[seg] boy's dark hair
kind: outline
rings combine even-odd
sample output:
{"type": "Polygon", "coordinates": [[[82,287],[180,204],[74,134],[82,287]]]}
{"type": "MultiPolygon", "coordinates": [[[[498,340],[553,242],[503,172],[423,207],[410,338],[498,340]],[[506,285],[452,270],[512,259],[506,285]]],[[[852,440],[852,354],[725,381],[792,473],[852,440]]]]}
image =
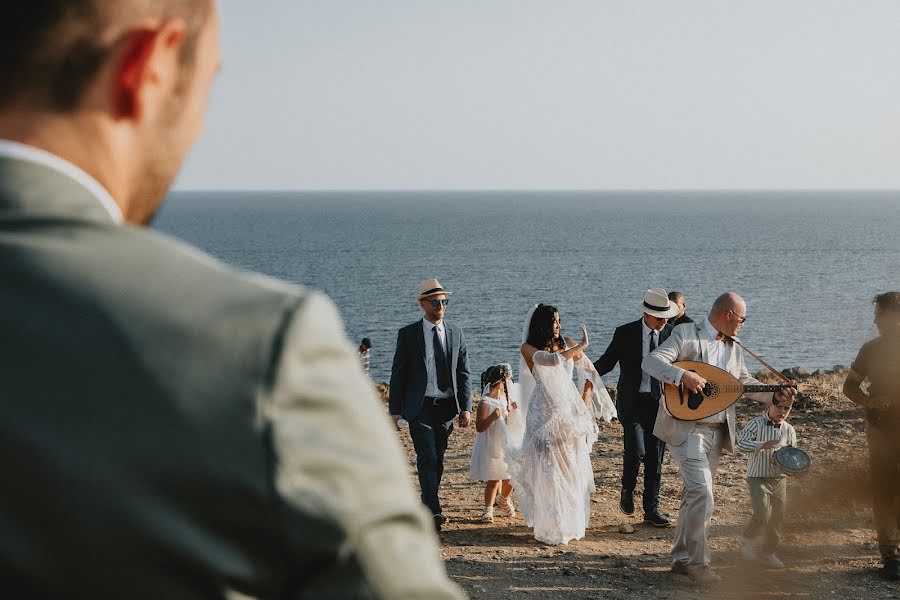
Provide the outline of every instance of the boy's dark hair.
{"type": "Polygon", "coordinates": [[[872,301],[872,302],[882,310],[894,311],[895,312],[900,312],[900,292],[894,291],[889,291],[875,296],[872,301]]]}

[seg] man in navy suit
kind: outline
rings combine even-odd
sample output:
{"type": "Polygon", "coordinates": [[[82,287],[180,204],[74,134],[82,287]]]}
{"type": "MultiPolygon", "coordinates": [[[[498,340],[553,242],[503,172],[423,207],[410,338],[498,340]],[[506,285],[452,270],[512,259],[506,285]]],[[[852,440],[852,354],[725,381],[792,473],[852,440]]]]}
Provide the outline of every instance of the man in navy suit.
{"type": "Polygon", "coordinates": [[[666,320],[677,314],[678,308],[663,289],[653,289],[646,292],[642,306],[642,318],[618,327],[610,344],[604,353],[594,364],[601,376],[607,373],[618,363],[620,367],[616,399],[618,418],[623,427],[623,469],[620,508],[625,515],[632,515],[635,509],[633,495],[641,462],[644,466],[644,482],[643,501],[644,521],[659,527],[667,527],[672,523],[657,509],[665,444],[652,434],[662,391],[662,384],[642,371],[641,361],[670,335],[672,328],[666,320]]]}
{"type": "Polygon", "coordinates": [[[444,521],[438,493],[443,470],[443,461],[449,436],[453,429],[453,419],[457,414],[460,428],[468,427],[471,419],[471,396],[466,346],[463,331],[460,327],[443,320],[451,292],[443,288],[436,278],[422,281],[417,298],[424,313],[423,318],[399,330],[390,383],[389,411],[396,424],[403,418],[409,423],[410,433],[417,456],[417,469],[422,500],[432,513],[435,526],[439,532],[444,521]]]}

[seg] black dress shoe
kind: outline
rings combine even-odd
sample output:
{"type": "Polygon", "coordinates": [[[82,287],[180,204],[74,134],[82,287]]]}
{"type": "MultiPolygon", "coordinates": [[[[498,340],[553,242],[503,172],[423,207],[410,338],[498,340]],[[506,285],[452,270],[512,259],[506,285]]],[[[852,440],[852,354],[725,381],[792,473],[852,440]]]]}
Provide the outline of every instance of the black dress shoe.
{"type": "Polygon", "coordinates": [[[439,514],[435,514],[433,517],[434,524],[436,531],[440,532],[442,528],[442,525],[446,522],[446,518],[439,514]]]}
{"type": "Polygon", "coordinates": [[[623,488],[620,495],[620,509],[624,514],[629,516],[634,514],[634,505],[633,492],[627,490],[623,488]]]}
{"type": "Polygon", "coordinates": [[[882,577],[887,580],[892,581],[896,581],[900,580],[900,560],[896,559],[889,559],[884,562],[882,573],[882,577]]]}
{"type": "Polygon", "coordinates": [[[644,517],[644,522],[651,524],[657,527],[663,528],[671,526],[671,521],[666,517],[657,511],[654,511],[650,513],[646,513],[644,517]]]}

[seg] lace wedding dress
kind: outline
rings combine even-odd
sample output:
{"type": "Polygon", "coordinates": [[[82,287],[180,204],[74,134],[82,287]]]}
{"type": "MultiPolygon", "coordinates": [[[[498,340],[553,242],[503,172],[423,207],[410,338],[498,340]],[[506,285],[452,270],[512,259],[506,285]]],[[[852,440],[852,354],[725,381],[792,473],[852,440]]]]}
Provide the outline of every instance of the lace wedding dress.
{"type": "Polygon", "coordinates": [[[524,436],[521,447],[510,451],[513,485],[521,512],[528,525],[533,528],[535,539],[550,544],[566,544],[571,540],[584,538],[590,515],[590,495],[595,489],[590,454],[591,447],[597,438],[597,426],[592,412],[584,403],[572,379],[574,361],[565,359],[559,354],[540,351],[533,355],[534,388],[527,403],[527,413],[524,436]]]}

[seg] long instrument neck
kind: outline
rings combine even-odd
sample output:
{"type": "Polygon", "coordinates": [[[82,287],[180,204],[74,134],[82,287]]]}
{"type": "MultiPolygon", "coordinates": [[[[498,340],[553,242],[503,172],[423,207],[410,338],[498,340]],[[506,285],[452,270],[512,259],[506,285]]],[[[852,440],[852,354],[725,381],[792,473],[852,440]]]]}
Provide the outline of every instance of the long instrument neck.
{"type": "Polygon", "coordinates": [[[776,392],[784,389],[790,387],[796,387],[789,384],[783,384],[765,385],[761,384],[759,385],[744,385],[743,388],[744,392],[750,392],[748,393],[759,392],[776,392]]]}

